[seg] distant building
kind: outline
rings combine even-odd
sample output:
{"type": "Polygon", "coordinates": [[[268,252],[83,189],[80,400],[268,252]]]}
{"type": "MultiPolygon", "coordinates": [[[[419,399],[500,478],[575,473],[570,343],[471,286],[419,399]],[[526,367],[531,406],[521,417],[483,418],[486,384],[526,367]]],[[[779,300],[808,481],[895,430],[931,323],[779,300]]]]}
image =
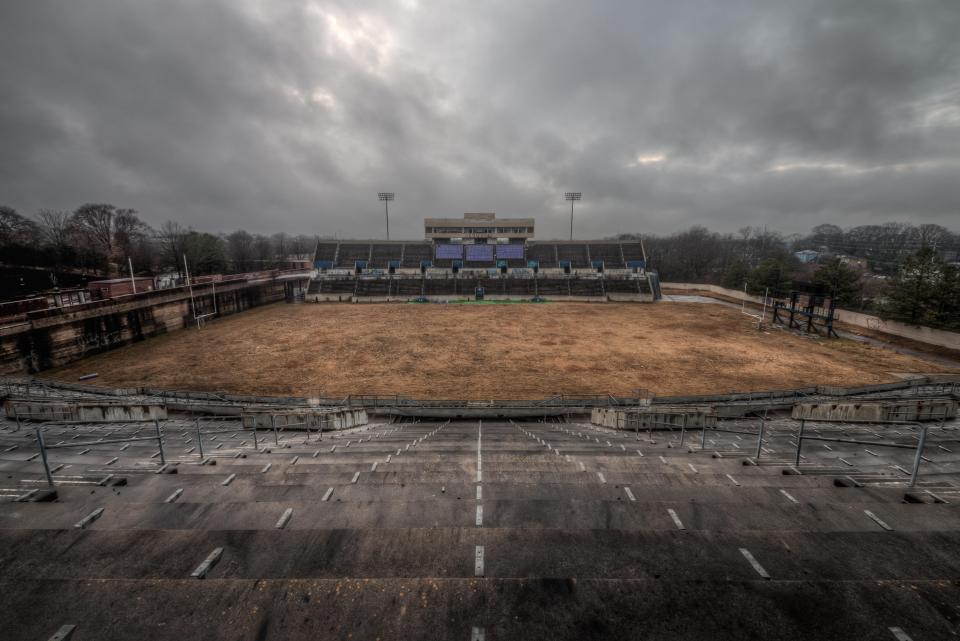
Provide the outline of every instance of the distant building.
{"type": "Polygon", "coordinates": [[[809,250],[802,250],[794,253],[794,255],[801,263],[806,264],[811,263],[816,261],[819,255],[819,251],[809,250]]]}
{"type": "Polygon", "coordinates": [[[488,239],[529,239],[534,237],[534,219],[530,218],[508,219],[498,219],[494,213],[465,213],[462,219],[452,218],[425,218],[425,236],[427,240],[476,239],[483,239],[484,243],[488,239]]]}

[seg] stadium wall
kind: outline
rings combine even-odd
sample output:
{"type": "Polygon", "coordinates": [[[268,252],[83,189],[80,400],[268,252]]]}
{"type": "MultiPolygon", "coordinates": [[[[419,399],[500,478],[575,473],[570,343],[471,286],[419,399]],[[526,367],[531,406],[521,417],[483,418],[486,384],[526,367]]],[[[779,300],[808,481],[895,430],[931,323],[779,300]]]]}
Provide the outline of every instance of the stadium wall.
{"type": "MultiPolygon", "coordinates": [[[[34,373],[73,362],[89,355],[109,350],[194,325],[195,321],[188,287],[179,287],[174,289],[155,291],[53,310],[41,310],[28,314],[26,321],[0,327],[0,374],[9,375],[34,373]]],[[[270,279],[263,281],[246,281],[218,284],[216,288],[217,316],[228,315],[261,305],[283,300],[290,294],[291,280],[270,279]]],[[[212,286],[194,286],[194,294],[199,312],[213,312],[212,286]]]]}

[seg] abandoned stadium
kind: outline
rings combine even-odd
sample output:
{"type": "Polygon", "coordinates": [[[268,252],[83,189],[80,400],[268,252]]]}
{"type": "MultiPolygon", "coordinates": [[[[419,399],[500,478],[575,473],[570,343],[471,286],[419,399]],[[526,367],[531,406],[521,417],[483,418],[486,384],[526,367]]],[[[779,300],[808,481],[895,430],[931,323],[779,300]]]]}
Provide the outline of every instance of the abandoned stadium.
{"type": "Polygon", "coordinates": [[[776,309],[791,322],[777,327],[722,301],[668,300],[638,241],[532,241],[532,220],[501,221],[488,214],[426,222],[426,241],[320,241],[312,270],[261,273],[50,310],[29,311],[0,327],[3,417],[0,421],[0,586],[2,637],[46,639],[394,639],[407,638],[498,639],[950,639],[960,634],[960,381],[956,364],[841,338],[798,326],[796,301],[776,309]]]}

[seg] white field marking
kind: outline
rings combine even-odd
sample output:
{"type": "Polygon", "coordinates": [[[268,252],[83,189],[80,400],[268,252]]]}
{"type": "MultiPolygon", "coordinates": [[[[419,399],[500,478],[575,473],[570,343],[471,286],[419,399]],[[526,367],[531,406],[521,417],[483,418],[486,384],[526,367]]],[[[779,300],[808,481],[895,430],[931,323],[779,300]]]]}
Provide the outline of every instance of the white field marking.
{"type": "Polygon", "coordinates": [[[580,471],[583,472],[585,472],[586,471],[585,466],[583,462],[579,462],[580,471]]]}
{"type": "Polygon", "coordinates": [[[164,500],[164,503],[173,503],[181,496],[183,492],[183,488],[178,488],[169,496],[164,500]]]}
{"type": "Polygon", "coordinates": [[[838,457],[838,460],[849,466],[853,466],[854,465],[842,457],[838,457]]]}
{"type": "Polygon", "coordinates": [[[235,479],[236,475],[235,473],[231,473],[221,484],[222,486],[226,486],[228,485],[235,479]]]}
{"type": "Polygon", "coordinates": [[[624,490],[627,496],[631,502],[636,501],[636,500],[631,490],[628,486],[624,486],[624,490]]]}
{"type": "Polygon", "coordinates": [[[272,463],[268,463],[264,465],[265,466],[261,469],[261,473],[266,473],[272,467],[272,463]]]}
{"type": "Polygon", "coordinates": [[[351,444],[353,442],[348,440],[344,446],[345,447],[349,447],[351,444]]]}
{"type": "Polygon", "coordinates": [[[476,500],[478,501],[482,500],[482,486],[477,485],[476,490],[476,500]]]}
{"type": "Polygon", "coordinates": [[[662,463],[666,464],[667,462],[667,461],[664,456],[660,455],[659,457],[662,463]]]}
{"type": "Polygon", "coordinates": [[[476,481],[477,483],[481,483],[482,481],[482,471],[478,470],[477,473],[476,481]]]}
{"type": "Polygon", "coordinates": [[[795,503],[799,504],[799,501],[784,489],[779,489],[780,493],[793,503],[795,503]]]}
{"type": "Polygon", "coordinates": [[[824,448],[825,448],[830,451],[833,451],[831,446],[830,448],[830,446],[826,444],[822,444],[824,448]]]}
{"type": "Polygon", "coordinates": [[[881,526],[884,530],[891,531],[894,529],[882,520],[870,510],[864,510],[864,513],[871,519],[881,526]]]}
{"type": "Polygon", "coordinates": [[[101,517],[104,511],[104,508],[100,507],[94,510],[89,514],[79,521],[74,525],[75,528],[84,529],[89,525],[101,517]]]}
{"type": "Polygon", "coordinates": [[[636,450],[637,454],[641,457],[643,457],[644,456],[641,450],[637,449],[639,450],[636,450]]]}
{"type": "Polygon", "coordinates": [[[331,446],[330,451],[332,453],[336,450],[337,446],[336,445],[332,445],[334,446],[331,446]]]}
{"type": "Polygon", "coordinates": [[[684,525],[674,510],[668,508],[667,511],[678,529],[680,530],[684,530],[686,529],[684,525]]]}
{"type": "Polygon", "coordinates": [[[475,626],[472,627],[470,641],[485,641],[485,629],[482,627],[475,626]]]}
{"type": "Polygon", "coordinates": [[[293,465],[297,463],[299,459],[299,456],[295,456],[291,459],[290,464],[291,465],[293,465]]]}
{"type": "Polygon", "coordinates": [[[606,480],[604,476],[601,472],[597,472],[597,475],[601,483],[606,483],[606,480]]]}
{"type": "Polygon", "coordinates": [[[909,476],[910,472],[902,467],[903,466],[895,465],[894,468],[909,476]]]}
{"type": "Polygon", "coordinates": [[[388,463],[389,463],[392,457],[392,455],[387,455],[385,462],[388,463]]]}
{"type": "Polygon", "coordinates": [[[401,449],[398,449],[396,453],[396,456],[400,456],[401,454],[401,449]]]}
{"type": "Polygon", "coordinates": [[[735,486],[740,486],[740,484],[732,475],[728,474],[726,474],[726,475],[735,486]]]}
{"type": "Polygon", "coordinates": [[[621,450],[624,451],[626,450],[625,445],[621,444],[620,443],[621,450]]]}
{"type": "Polygon", "coordinates": [[[83,455],[89,452],[90,450],[90,448],[86,448],[88,449],[85,449],[80,452],[79,451],[79,455],[83,455]]]}
{"type": "Polygon", "coordinates": [[[375,472],[378,464],[376,461],[372,463],[371,467],[370,472],[375,472]]]}
{"type": "Polygon", "coordinates": [[[117,461],[118,459],[118,457],[114,457],[105,464],[107,465],[111,465],[117,461]]]}
{"type": "Polygon", "coordinates": [[[873,456],[877,457],[880,455],[875,452],[874,452],[869,449],[865,448],[865,451],[869,454],[873,456]]]}
{"type": "Polygon", "coordinates": [[[321,452],[321,450],[317,450],[313,453],[312,458],[318,458],[321,452]]]}
{"type": "Polygon", "coordinates": [[[766,571],[746,548],[739,548],[739,550],[744,557],[761,577],[770,580],[770,575],[766,571]]]}
{"type": "Polygon", "coordinates": [[[688,463],[688,465],[690,468],[694,473],[698,473],[698,471],[696,467],[692,464],[688,463]]]}
{"type": "Polygon", "coordinates": [[[484,546],[479,545],[475,547],[475,577],[484,577],[484,546]]]}
{"type": "Polygon", "coordinates": [[[567,462],[572,462],[570,456],[568,455],[564,455],[567,462]]]}
{"type": "Polygon", "coordinates": [[[321,500],[325,502],[329,500],[334,491],[334,487],[330,487],[325,493],[321,500]]]}
{"type": "Polygon", "coordinates": [[[889,630],[893,635],[897,641],[912,641],[911,637],[906,634],[901,628],[897,627],[890,627],[889,630]]]}
{"type": "Polygon", "coordinates": [[[351,483],[351,484],[355,484],[358,481],[360,473],[358,472],[356,472],[352,478],[351,483]]]}
{"type": "Polygon", "coordinates": [[[605,441],[607,446],[610,447],[612,447],[612,445],[608,439],[607,441],[605,441]]]}
{"type": "Polygon", "coordinates": [[[223,551],[222,546],[214,549],[202,563],[191,573],[191,577],[199,579],[203,579],[206,575],[221,558],[223,551]]]}
{"type": "Polygon", "coordinates": [[[283,513],[275,525],[275,529],[283,529],[291,518],[293,512],[293,508],[287,508],[283,513]]]}
{"type": "Polygon", "coordinates": [[[483,504],[476,504],[476,526],[481,527],[483,523],[483,504]]]}
{"type": "Polygon", "coordinates": [[[943,446],[938,444],[938,448],[945,452],[952,453],[952,450],[949,449],[943,446]]]}

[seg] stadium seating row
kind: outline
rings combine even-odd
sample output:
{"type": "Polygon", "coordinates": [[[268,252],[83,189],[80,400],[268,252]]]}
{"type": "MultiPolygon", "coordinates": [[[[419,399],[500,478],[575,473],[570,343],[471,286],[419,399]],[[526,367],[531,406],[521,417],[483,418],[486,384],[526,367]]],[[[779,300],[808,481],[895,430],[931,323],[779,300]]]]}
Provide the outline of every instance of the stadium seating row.
{"type": "Polygon", "coordinates": [[[353,269],[359,264],[364,267],[387,270],[390,266],[402,268],[419,268],[426,260],[438,267],[451,267],[457,259],[465,267],[491,267],[505,260],[508,267],[523,267],[532,261],[545,268],[560,268],[567,266],[576,269],[595,267],[601,263],[607,268],[620,269],[643,265],[643,248],[639,242],[528,242],[522,251],[502,251],[500,246],[496,251],[460,251],[460,246],[446,245],[434,247],[430,242],[320,241],[317,246],[314,264],[321,269],[333,268],[353,269]]]}

